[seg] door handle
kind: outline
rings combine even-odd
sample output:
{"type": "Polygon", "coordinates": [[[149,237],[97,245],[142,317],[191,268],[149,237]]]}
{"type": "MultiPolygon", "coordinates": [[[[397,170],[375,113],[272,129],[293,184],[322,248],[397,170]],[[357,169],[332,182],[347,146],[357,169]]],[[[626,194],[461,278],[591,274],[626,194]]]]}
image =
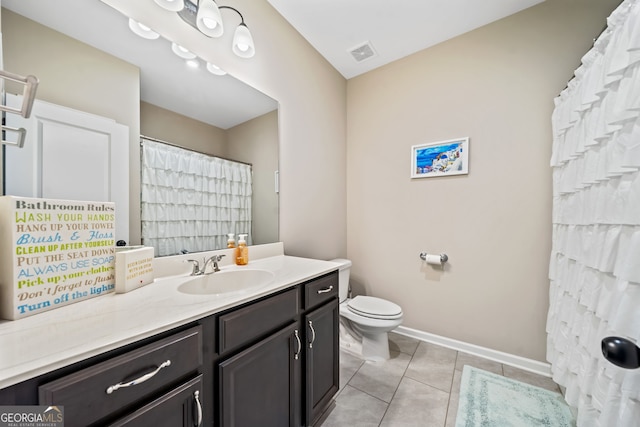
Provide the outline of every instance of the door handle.
{"type": "Polygon", "coordinates": [[[610,362],[617,366],[627,369],[636,369],[640,367],[640,348],[631,341],[625,338],[617,337],[605,337],[601,343],[601,349],[604,357],[610,362]]]}

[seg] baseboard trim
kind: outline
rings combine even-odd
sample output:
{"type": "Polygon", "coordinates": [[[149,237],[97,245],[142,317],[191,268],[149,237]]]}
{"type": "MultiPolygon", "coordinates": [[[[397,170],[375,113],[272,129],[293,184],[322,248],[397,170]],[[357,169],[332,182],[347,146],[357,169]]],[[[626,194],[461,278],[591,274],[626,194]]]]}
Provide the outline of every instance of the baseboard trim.
{"type": "Polygon", "coordinates": [[[409,337],[467,353],[505,364],[546,377],[551,377],[551,368],[550,364],[499,351],[437,335],[403,326],[399,326],[393,332],[409,337]]]}

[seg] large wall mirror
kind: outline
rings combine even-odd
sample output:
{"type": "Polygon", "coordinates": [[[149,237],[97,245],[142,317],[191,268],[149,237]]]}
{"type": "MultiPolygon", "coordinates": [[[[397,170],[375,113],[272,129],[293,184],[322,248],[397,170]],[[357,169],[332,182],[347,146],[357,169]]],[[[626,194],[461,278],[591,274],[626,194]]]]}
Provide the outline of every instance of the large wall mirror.
{"type": "MultiPolygon", "coordinates": [[[[140,135],[163,141],[198,152],[251,164],[253,176],[253,204],[252,244],[278,242],[278,195],[275,183],[278,166],[278,102],[229,75],[216,75],[207,71],[206,64],[201,60],[197,69],[193,69],[182,59],[172,53],[170,42],[162,37],[155,40],[142,39],[129,30],[128,18],[98,0],[59,0],[52,2],[37,0],[2,0],[3,69],[23,75],[32,74],[40,79],[36,99],[113,119],[129,128],[129,161],[121,164],[121,170],[129,169],[129,244],[140,244],[140,135]]],[[[21,177],[21,173],[5,173],[5,185],[21,177]]],[[[4,151],[19,149],[6,147],[4,151]]]]}

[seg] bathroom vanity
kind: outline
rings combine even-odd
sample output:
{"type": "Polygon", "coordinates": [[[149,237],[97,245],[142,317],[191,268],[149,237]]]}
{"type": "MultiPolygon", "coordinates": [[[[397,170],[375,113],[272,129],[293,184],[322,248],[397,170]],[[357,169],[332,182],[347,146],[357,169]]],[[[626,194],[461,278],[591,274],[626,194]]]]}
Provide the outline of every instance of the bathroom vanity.
{"type": "MultiPolygon", "coordinates": [[[[271,272],[274,279],[257,290],[214,295],[182,293],[179,288],[189,277],[181,276],[158,279],[152,284],[126,294],[112,294],[16,321],[0,323],[0,403],[4,405],[63,405],[66,426],[112,425],[117,426],[291,426],[312,425],[339,389],[338,298],[338,274],[335,263],[280,255],[253,261],[247,267],[271,272]]],[[[243,267],[223,266],[221,271],[232,271],[243,267]]]]}

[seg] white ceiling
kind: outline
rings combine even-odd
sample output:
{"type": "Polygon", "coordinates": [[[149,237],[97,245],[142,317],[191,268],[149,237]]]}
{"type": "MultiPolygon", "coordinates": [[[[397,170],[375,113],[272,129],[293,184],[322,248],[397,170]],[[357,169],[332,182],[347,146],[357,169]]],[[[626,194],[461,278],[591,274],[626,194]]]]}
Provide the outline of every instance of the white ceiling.
{"type": "MultiPolygon", "coordinates": [[[[266,0],[297,30],[347,79],[358,75],[514,13],[541,2],[541,0],[266,0]],[[358,63],[348,51],[369,41],[377,55],[358,63]]],[[[138,66],[141,73],[141,100],[225,129],[275,109],[278,105],[274,100],[229,76],[215,76],[205,71],[203,62],[199,70],[188,69],[183,61],[171,53],[168,40],[161,39],[149,41],[136,36],[129,30],[126,17],[99,0],[0,0],[2,6],[42,24],[138,66]]],[[[145,0],[150,12],[158,8],[152,0],[145,0]]],[[[219,5],[233,5],[233,0],[218,0],[219,5]]]]}
{"type": "Polygon", "coordinates": [[[267,0],[298,32],[347,79],[351,78],[454,37],[515,13],[539,3],[544,0],[317,0],[267,0]],[[376,55],[358,63],[349,52],[367,42],[371,44],[376,55]]]}

